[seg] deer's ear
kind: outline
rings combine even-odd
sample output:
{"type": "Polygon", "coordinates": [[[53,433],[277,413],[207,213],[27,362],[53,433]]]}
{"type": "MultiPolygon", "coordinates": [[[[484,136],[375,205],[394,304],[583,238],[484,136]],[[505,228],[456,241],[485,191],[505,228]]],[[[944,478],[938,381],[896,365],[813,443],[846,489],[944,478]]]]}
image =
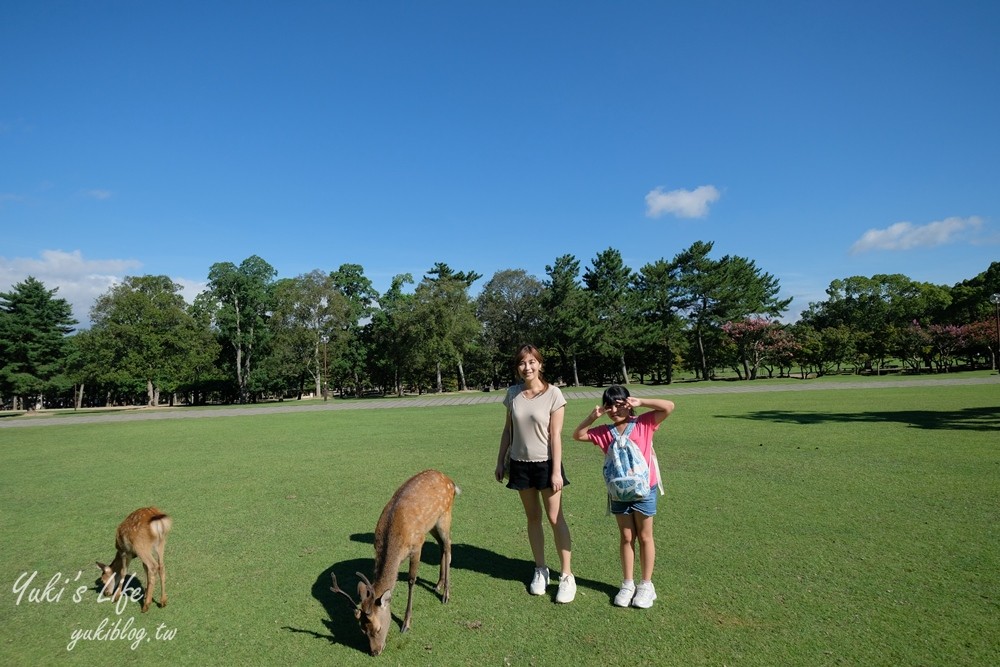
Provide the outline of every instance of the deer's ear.
{"type": "Polygon", "coordinates": [[[375,603],[380,606],[384,605],[388,605],[391,601],[392,593],[391,589],[385,592],[375,603]]]}
{"type": "Polygon", "coordinates": [[[109,567],[109,566],[102,563],[98,561],[99,562],[96,562],[97,567],[103,572],[110,568],[109,567]]]}

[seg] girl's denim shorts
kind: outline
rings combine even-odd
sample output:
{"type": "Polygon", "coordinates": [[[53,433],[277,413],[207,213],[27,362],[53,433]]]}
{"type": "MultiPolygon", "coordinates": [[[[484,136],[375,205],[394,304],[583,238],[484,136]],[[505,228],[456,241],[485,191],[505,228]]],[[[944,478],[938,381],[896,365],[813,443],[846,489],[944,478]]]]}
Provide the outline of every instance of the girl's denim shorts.
{"type": "Polygon", "coordinates": [[[611,513],[617,515],[628,515],[633,512],[637,512],[649,517],[655,516],[657,509],[657,504],[659,493],[658,486],[654,486],[648,496],[640,500],[627,502],[611,501],[610,506],[611,513]]]}

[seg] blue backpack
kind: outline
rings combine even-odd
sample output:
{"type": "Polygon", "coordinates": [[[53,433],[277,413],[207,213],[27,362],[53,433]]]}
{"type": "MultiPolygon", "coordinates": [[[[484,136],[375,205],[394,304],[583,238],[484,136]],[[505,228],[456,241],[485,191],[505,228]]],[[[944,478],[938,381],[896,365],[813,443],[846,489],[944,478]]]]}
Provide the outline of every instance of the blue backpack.
{"type": "Polygon", "coordinates": [[[608,426],[613,440],[606,453],[603,471],[610,499],[615,501],[630,502],[647,497],[651,492],[649,467],[638,447],[629,437],[635,422],[630,420],[623,434],[619,434],[612,424],[608,426]]]}

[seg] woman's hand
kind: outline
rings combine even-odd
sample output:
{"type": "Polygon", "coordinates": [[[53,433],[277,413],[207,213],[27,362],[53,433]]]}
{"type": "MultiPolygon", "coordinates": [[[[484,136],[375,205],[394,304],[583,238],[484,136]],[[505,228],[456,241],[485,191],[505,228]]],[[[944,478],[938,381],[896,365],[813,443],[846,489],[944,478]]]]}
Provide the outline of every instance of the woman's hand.
{"type": "Polygon", "coordinates": [[[561,472],[553,472],[551,479],[552,488],[555,493],[561,491],[564,485],[564,481],[561,472]]]}

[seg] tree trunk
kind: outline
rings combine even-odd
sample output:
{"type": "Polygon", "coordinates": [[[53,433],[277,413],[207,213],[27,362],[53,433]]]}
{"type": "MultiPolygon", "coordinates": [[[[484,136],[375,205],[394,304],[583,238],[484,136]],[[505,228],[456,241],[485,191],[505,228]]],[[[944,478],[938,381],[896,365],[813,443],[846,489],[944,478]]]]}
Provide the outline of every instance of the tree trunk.
{"type": "Polygon", "coordinates": [[[147,406],[152,407],[157,405],[155,388],[151,379],[147,379],[147,406]]]}
{"type": "Polygon", "coordinates": [[[443,384],[441,370],[441,364],[439,360],[436,364],[436,375],[437,393],[443,393],[443,384]]]}
{"type": "Polygon", "coordinates": [[[464,371],[463,365],[460,359],[458,363],[458,367],[460,386],[460,391],[467,391],[467,386],[464,371]]]}
{"type": "Polygon", "coordinates": [[[705,354],[704,345],[702,334],[700,328],[697,332],[697,340],[700,359],[701,372],[703,380],[708,380],[707,358],[705,354]]]}
{"type": "Polygon", "coordinates": [[[82,403],[84,394],[84,384],[80,383],[75,393],[74,400],[74,409],[78,410],[82,407],[82,403]]]}
{"type": "Polygon", "coordinates": [[[572,355],[572,365],[574,386],[579,387],[580,385],[578,371],[577,356],[575,352],[572,355]]]}
{"type": "Polygon", "coordinates": [[[629,376],[628,371],[626,365],[624,354],[621,354],[620,357],[621,369],[623,380],[623,385],[629,385],[629,376]]]}

